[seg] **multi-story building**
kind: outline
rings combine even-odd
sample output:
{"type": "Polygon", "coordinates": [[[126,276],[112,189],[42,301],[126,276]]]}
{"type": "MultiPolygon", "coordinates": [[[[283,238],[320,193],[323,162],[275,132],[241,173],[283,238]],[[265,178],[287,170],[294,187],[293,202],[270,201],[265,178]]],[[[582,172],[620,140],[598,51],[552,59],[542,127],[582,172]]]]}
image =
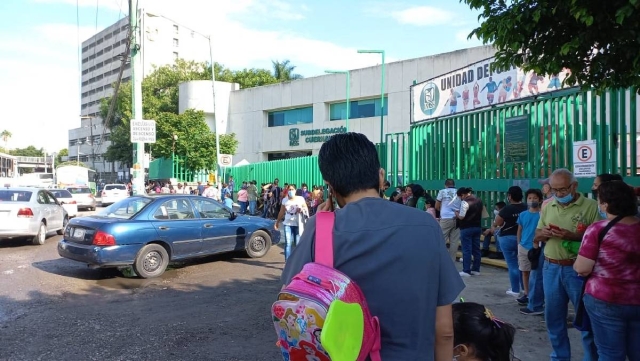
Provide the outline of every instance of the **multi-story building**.
{"type": "MultiPolygon", "coordinates": [[[[126,51],[129,32],[128,18],[123,18],[82,43],[82,59],[80,127],[69,130],[69,160],[79,160],[96,170],[96,175],[100,178],[112,179],[117,175],[124,177],[128,171],[123,164],[107,162],[103,157],[109,145],[110,130],[103,126],[103,120],[100,116],[100,108],[103,99],[113,95],[113,86],[116,82],[121,68],[124,64],[122,83],[131,79],[129,55],[126,51]]],[[[147,76],[157,67],[174,63],[175,59],[182,58],[187,60],[206,61],[210,59],[208,40],[190,30],[185,28],[164,17],[143,12],[141,27],[142,31],[141,50],[143,76],[147,76]]]]}

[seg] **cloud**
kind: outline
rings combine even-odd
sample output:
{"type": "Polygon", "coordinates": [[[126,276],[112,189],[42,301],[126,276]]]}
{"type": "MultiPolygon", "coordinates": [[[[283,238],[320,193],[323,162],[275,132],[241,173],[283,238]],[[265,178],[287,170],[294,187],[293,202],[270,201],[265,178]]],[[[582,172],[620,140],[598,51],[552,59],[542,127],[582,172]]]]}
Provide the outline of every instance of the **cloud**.
{"type": "Polygon", "coordinates": [[[448,24],[455,20],[456,16],[453,12],[438,8],[429,6],[415,6],[403,10],[391,12],[391,16],[397,21],[402,24],[418,26],[431,26],[448,24]]]}
{"type": "Polygon", "coordinates": [[[120,10],[128,12],[128,4],[127,0],[105,0],[101,1],[97,0],[32,0],[32,2],[42,4],[48,4],[53,5],[60,4],[72,6],[89,7],[96,8],[96,3],[101,8],[106,8],[108,9],[120,11],[120,10]]]}
{"type": "Polygon", "coordinates": [[[82,26],[78,28],[76,25],[55,23],[53,24],[45,24],[37,26],[34,30],[49,42],[70,46],[77,47],[79,38],[81,42],[89,38],[98,32],[102,31],[104,27],[98,27],[96,32],[96,26],[82,26]]]}

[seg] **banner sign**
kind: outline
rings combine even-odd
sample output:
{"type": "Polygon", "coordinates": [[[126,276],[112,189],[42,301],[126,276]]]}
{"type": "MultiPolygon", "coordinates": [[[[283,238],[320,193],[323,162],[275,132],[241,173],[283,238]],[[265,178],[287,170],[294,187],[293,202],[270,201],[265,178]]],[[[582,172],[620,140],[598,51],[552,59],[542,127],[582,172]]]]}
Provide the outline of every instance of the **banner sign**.
{"type": "Polygon", "coordinates": [[[515,100],[570,87],[561,83],[568,76],[567,70],[557,74],[543,76],[532,71],[526,73],[520,69],[514,67],[502,71],[492,70],[493,57],[470,65],[466,67],[429,80],[425,82],[411,86],[412,111],[411,118],[411,123],[434,119],[440,117],[478,109],[515,100]]]}

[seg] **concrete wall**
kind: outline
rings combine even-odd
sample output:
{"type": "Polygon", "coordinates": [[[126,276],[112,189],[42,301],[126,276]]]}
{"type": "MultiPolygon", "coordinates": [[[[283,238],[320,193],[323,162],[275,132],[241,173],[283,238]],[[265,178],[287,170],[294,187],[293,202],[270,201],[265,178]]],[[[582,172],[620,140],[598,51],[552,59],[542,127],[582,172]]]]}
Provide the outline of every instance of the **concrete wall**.
{"type": "Polygon", "coordinates": [[[200,110],[205,112],[205,119],[211,131],[215,132],[214,120],[217,114],[218,128],[221,134],[225,134],[229,133],[229,107],[231,92],[239,90],[239,84],[215,81],[215,116],[213,106],[213,97],[211,81],[201,80],[203,81],[192,81],[179,84],[179,113],[182,114],[188,109],[193,109],[200,110]]]}
{"type": "MultiPolygon", "coordinates": [[[[312,151],[315,155],[323,143],[306,143],[301,135],[299,146],[290,146],[289,137],[289,130],[296,127],[301,131],[346,126],[345,121],[329,121],[329,107],[331,103],[344,102],[346,98],[346,74],[330,74],[295,81],[231,92],[229,111],[229,121],[230,131],[236,133],[239,141],[239,146],[234,159],[240,160],[245,159],[253,163],[267,160],[267,152],[285,152],[312,151]],[[289,126],[267,127],[267,116],[269,111],[283,109],[304,107],[313,105],[313,124],[301,124],[289,126]]],[[[385,66],[385,93],[388,97],[388,116],[384,117],[384,133],[408,132],[410,123],[410,96],[409,89],[414,80],[421,82],[494,55],[494,49],[488,45],[438,55],[390,63],[385,66]]],[[[381,66],[351,70],[350,100],[368,99],[380,97],[381,81],[381,66]]],[[[380,117],[369,118],[351,119],[349,123],[349,130],[362,133],[375,143],[380,141],[380,117]]]]}

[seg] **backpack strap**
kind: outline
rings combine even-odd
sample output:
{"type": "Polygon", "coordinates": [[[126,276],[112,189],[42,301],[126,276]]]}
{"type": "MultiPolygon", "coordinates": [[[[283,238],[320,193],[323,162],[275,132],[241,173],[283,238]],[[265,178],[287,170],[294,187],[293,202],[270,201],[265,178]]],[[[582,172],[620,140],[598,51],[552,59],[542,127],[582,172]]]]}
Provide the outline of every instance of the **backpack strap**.
{"type": "Polygon", "coordinates": [[[323,211],[316,214],[315,245],[315,262],[333,268],[333,231],[335,220],[335,213],[323,211]]]}

